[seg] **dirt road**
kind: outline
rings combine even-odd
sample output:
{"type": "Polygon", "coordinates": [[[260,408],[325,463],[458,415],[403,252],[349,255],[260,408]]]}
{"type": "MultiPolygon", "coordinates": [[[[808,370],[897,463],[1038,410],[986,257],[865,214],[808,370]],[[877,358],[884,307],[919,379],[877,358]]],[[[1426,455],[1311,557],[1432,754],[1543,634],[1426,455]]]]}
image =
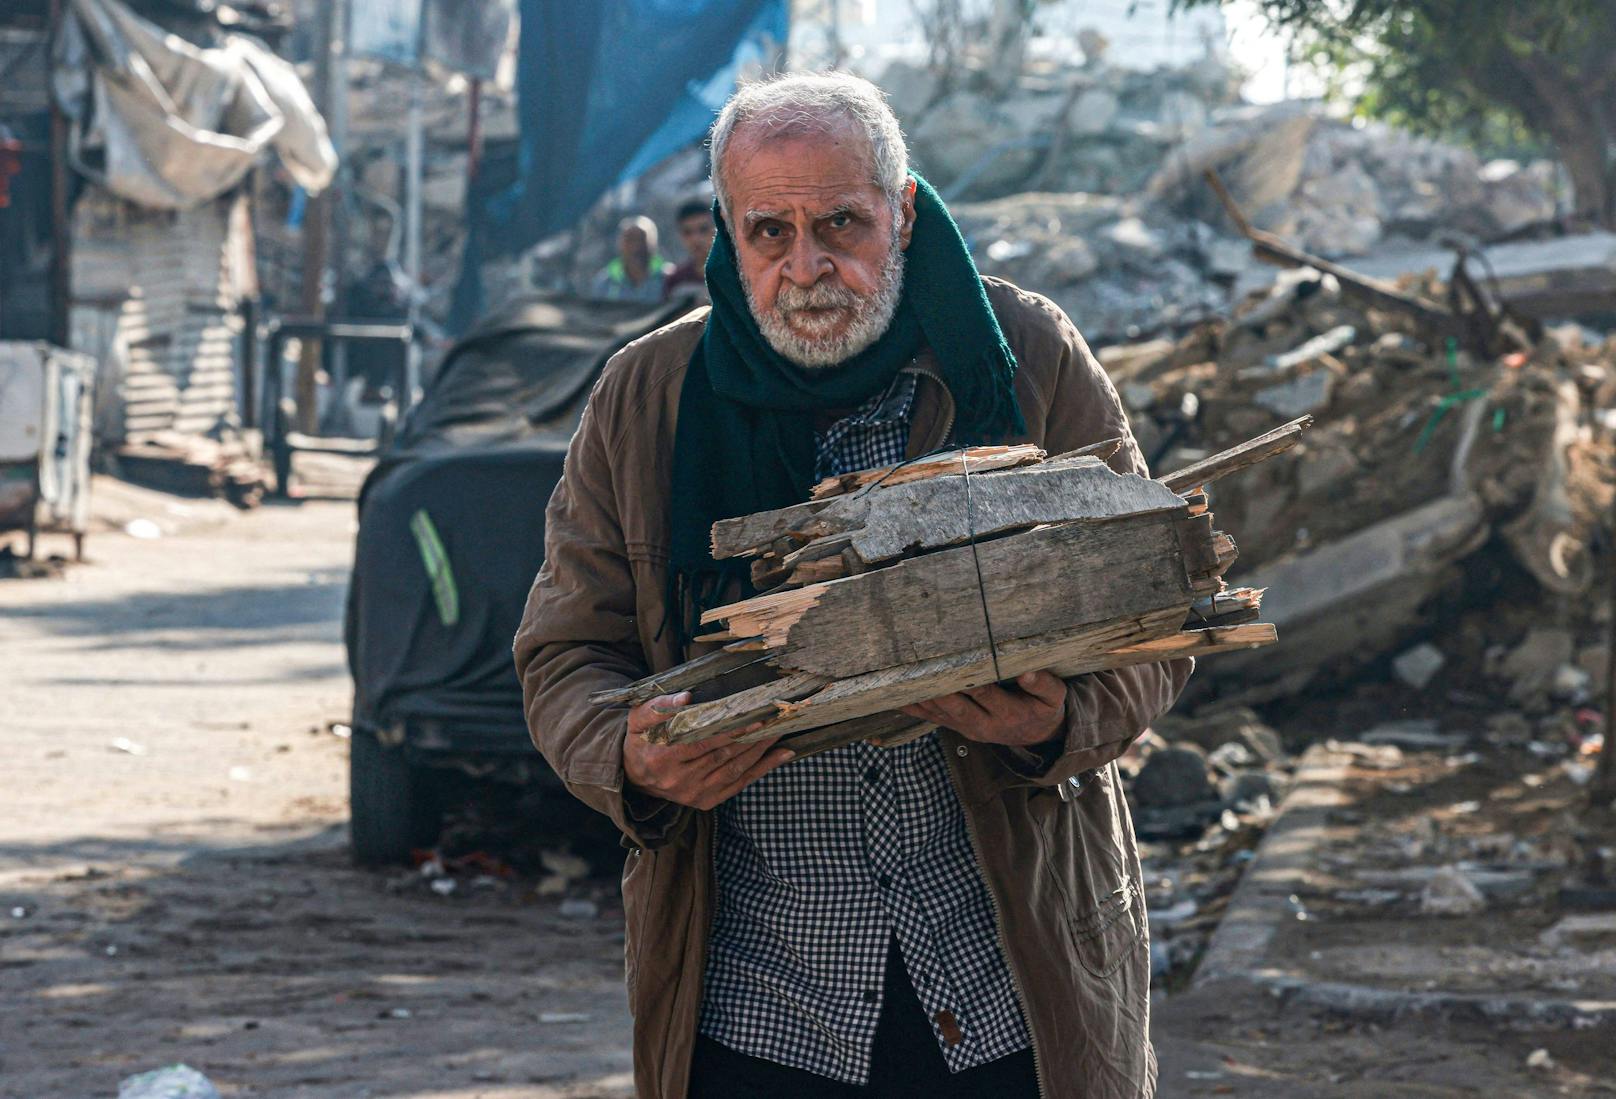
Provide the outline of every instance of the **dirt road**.
{"type": "MultiPolygon", "coordinates": [[[[340,642],[340,619],[354,524],[351,501],[266,507],[240,518],[182,504],[205,517],[157,540],[110,533],[90,539],[91,561],[60,580],[12,581],[0,586],[0,704],[7,811],[0,823],[0,1089],[5,1099],[112,1096],[125,1075],[181,1060],[205,1072],[227,1095],[472,1097],[619,1096],[629,1094],[619,921],[608,903],[599,919],[562,920],[555,901],[530,902],[513,886],[440,897],[423,888],[396,889],[398,874],[354,870],[345,851],[346,744],[325,727],[346,717],[349,689],[340,642]]],[[[166,498],[151,495],[150,506],[163,519],[166,498]]]]}
{"type": "MultiPolygon", "coordinates": [[[[0,583],[0,722],[7,806],[0,832],[0,1099],[75,1099],[115,1095],[119,1078],[181,1060],[205,1072],[227,1096],[539,1099],[629,1095],[628,1022],[620,981],[621,920],[610,878],[592,884],[600,914],[567,920],[556,897],[535,898],[529,881],[436,894],[412,873],[357,871],[344,850],[346,744],[326,728],[346,715],[349,693],[340,642],[340,617],[353,530],[352,503],[336,501],[265,507],[248,515],[123,492],[129,518],[150,511],[170,529],[158,540],[106,533],[90,541],[91,562],[62,579],[0,583]]],[[[1156,1008],[1163,1099],[1211,1094],[1299,1099],[1610,1094],[1599,1066],[1608,1035],[1519,1033],[1409,1019],[1384,1028],[1281,1007],[1265,993],[1217,989],[1168,1000],[1156,1008]],[[1551,1074],[1526,1068],[1527,1055],[1548,1046],[1560,1068],[1551,1074]]]]}

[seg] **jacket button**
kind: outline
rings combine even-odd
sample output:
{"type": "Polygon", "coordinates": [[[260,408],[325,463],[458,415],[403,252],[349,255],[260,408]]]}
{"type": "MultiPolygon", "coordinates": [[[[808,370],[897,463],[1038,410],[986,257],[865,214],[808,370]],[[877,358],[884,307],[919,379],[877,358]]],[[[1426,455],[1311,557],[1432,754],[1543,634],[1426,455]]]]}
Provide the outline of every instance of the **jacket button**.
{"type": "Polygon", "coordinates": [[[962,744],[962,745],[957,746],[956,751],[957,756],[962,757],[968,756],[968,747],[962,744]]]}

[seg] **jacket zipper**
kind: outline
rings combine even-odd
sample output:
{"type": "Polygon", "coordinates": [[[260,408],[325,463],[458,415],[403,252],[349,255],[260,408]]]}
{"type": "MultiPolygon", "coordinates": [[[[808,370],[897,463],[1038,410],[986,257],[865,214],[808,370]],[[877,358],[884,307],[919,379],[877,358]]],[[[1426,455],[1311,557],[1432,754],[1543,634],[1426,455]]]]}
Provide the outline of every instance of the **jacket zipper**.
{"type": "Polygon", "coordinates": [[[929,450],[941,446],[947,442],[957,417],[957,406],[951,392],[941,377],[930,369],[920,365],[917,361],[912,368],[914,373],[934,381],[940,388],[947,403],[947,415],[942,429],[933,445],[927,448],[929,450]]]}
{"type": "MultiPolygon", "coordinates": [[[[1004,935],[1002,912],[997,896],[984,878],[983,885],[988,895],[993,913],[997,941],[1010,974],[1028,1034],[1038,1092],[1041,1099],[1047,1099],[1048,1092],[1045,1086],[1037,1031],[1033,1023],[1024,989],[1024,984],[1004,935]]],[[[961,791],[961,785],[954,759],[948,759],[948,769],[965,822],[968,836],[979,871],[982,865],[981,849],[975,824],[961,791]]],[[[957,754],[957,750],[951,753],[941,744],[946,756],[957,754]]]]}

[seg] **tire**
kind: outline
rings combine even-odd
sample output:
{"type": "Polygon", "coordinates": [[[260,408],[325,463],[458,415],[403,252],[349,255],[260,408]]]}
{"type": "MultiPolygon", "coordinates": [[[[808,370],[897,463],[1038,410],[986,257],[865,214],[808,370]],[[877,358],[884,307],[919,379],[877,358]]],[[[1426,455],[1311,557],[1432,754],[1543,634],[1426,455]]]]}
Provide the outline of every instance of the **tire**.
{"type": "Polygon", "coordinates": [[[365,867],[408,863],[412,850],[430,845],[436,840],[441,818],[426,768],[411,764],[402,750],[383,747],[373,733],[354,727],[350,741],[350,833],[354,860],[365,867]]]}

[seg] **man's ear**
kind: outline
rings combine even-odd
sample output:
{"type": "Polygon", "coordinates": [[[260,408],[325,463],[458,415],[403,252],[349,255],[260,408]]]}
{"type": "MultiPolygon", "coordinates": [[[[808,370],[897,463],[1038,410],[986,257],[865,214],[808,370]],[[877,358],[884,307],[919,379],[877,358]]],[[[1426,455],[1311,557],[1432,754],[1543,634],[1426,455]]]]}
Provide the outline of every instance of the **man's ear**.
{"type": "Polygon", "coordinates": [[[902,221],[899,238],[900,248],[906,250],[909,245],[911,239],[916,216],[915,199],[917,188],[917,181],[911,176],[907,180],[902,193],[901,207],[900,214],[902,221]]]}

